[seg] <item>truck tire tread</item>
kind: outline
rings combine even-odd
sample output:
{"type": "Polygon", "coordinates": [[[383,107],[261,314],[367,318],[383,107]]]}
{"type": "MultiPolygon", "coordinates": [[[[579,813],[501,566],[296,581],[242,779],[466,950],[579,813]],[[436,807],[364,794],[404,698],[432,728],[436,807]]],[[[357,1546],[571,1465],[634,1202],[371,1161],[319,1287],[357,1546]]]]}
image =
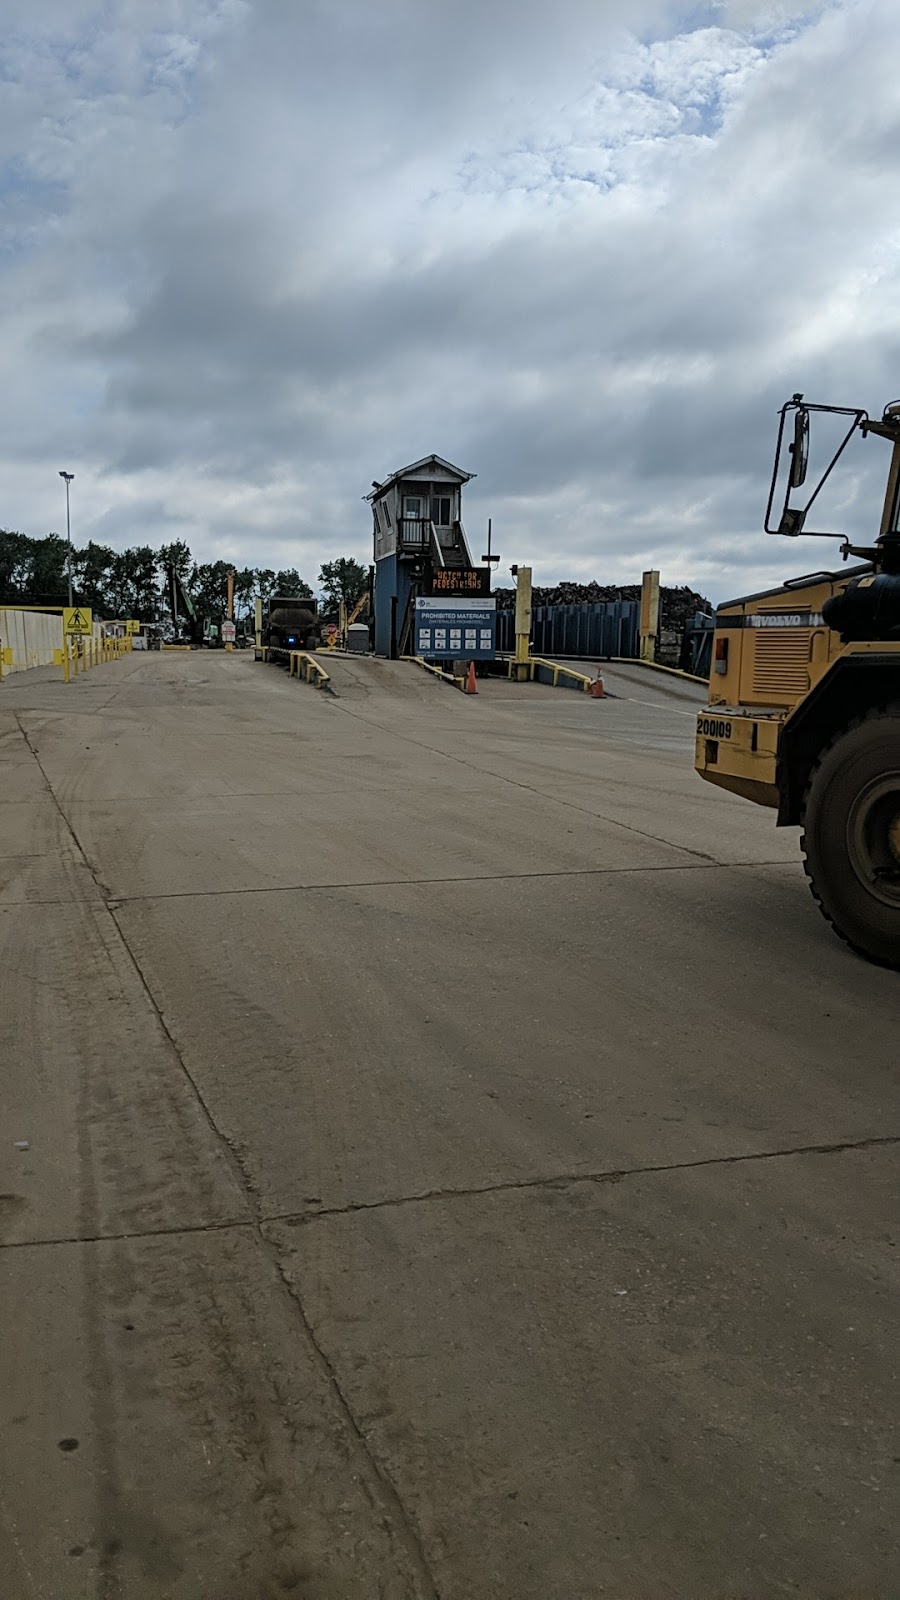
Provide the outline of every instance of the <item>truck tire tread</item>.
{"type": "Polygon", "coordinates": [[[874,954],[859,945],[836,921],[824,903],[817,887],[809,859],[806,832],[806,814],[809,797],[816,777],[830,751],[852,730],[874,720],[900,717],[900,703],[894,702],[869,708],[865,713],[851,719],[838,730],[821,750],[817,759],[810,771],[803,797],[802,830],[800,844],[803,867],[813,898],[821,914],[838,938],[858,955],[870,963],[892,970],[900,970],[900,960],[874,954]]]}

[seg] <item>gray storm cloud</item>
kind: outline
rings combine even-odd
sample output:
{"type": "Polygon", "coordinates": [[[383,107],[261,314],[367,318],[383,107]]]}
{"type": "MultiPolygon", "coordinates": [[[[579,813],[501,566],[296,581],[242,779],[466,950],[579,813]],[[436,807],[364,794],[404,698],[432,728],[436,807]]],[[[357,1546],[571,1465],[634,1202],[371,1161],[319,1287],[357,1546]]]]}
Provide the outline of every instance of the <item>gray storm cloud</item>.
{"type": "MultiPolygon", "coordinates": [[[[122,0],[116,5],[14,5],[2,48],[0,342],[7,374],[0,445],[0,523],[37,534],[59,522],[54,469],[75,466],[80,537],[157,542],[177,530],[199,554],[316,567],[336,553],[370,554],[363,495],[370,479],[434,449],[479,474],[467,493],[471,526],[492,514],[510,559],[531,560],[544,580],[573,575],[625,581],[648,562],[717,595],[820,561],[823,553],[765,540],[760,530],[777,405],[792,391],[876,408],[895,395],[898,333],[897,238],[889,207],[900,110],[900,38],[889,0],[837,0],[823,5],[606,5],[578,1],[437,5],[347,0],[296,7],[236,0],[122,0]]],[[[872,515],[876,446],[844,484],[840,513],[854,530],[872,515]]]]}

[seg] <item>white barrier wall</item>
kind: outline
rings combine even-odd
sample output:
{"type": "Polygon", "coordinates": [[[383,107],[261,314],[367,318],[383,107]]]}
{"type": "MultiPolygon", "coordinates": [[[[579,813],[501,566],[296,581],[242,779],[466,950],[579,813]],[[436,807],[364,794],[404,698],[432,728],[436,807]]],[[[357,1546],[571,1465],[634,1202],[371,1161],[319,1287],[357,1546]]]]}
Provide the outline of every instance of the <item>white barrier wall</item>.
{"type": "Polygon", "coordinates": [[[0,608],[0,648],[12,651],[12,659],[4,658],[3,675],[39,666],[52,665],[54,653],[63,647],[62,618],[57,614],[24,611],[11,608],[0,608]]]}

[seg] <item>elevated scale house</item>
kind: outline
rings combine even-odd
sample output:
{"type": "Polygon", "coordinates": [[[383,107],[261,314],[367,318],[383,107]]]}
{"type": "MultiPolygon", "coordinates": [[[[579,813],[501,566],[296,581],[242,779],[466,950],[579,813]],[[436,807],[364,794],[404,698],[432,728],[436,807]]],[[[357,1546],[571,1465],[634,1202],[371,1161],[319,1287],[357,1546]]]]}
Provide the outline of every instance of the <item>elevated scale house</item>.
{"type": "Polygon", "coordinates": [[[374,482],[366,498],[372,507],[375,567],[374,607],[375,623],[375,653],[385,657],[414,656],[437,662],[493,660],[495,653],[495,603],[491,596],[492,567],[497,558],[488,553],[482,566],[474,563],[463,524],[461,504],[463,487],[475,476],[432,454],[400,469],[381,482],[374,482]]]}

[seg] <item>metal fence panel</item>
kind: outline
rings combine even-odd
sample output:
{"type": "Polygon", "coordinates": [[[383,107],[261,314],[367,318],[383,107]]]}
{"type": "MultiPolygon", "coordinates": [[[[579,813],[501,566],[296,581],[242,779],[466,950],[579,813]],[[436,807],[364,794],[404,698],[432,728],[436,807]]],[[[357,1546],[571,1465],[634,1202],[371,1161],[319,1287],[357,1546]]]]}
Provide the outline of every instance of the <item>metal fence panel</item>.
{"type": "MultiPolygon", "coordinates": [[[[534,654],[550,657],[562,656],[591,658],[619,656],[637,658],[639,654],[640,605],[635,600],[551,606],[534,606],[532,612],[532,649],[534,654]]],[[[515,613],[511,607],[497,613],[497,650],[504,653],[512,652],[515,645],[515,613]]]]}

